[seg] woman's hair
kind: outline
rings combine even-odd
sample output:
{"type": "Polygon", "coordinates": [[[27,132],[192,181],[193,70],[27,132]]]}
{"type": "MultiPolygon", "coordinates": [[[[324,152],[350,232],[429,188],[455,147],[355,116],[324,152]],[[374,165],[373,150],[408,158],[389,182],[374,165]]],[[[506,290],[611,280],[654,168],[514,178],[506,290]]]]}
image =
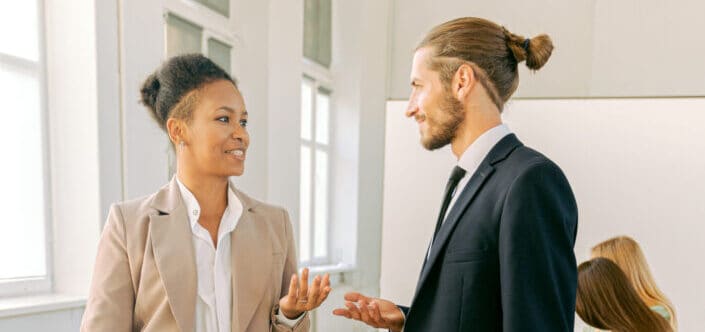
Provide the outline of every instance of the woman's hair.
{"type": "Polygon", "coordinates": [[[623,271],[641,299],[649,306],[658,305],[663,305],[670,315],[670,324],[675,330],[677,323],[675,311],[673,306],[666,296],[662,293],[655,283],[644,255],[638,243],[630,237],[624,236],[618,236],[605,241],[592,248],[592,256],[607,258],[616,263],[623,271]]]}
{"type": "Polygon", "coordinates": [[[434,27],[419,44],[416,49],[431,47],[434,51],[430,66],[433,70],[438,71],[442,82],[449,87],[455,73],[463,63],[468,62],[475,65],[476,76],[500,111],[518,86],[518,63],[525,61],[528,68],[538,70],[548,61],[553,49],[553,44],[549,36],[542,34],[530,39],[512,33],[505,28],[493,22],[484,19],[472,17],[466,17],[453,20],[434,27]],[[477,66],[481,71],[477,72],[477,66]]]}
{"type": "Polygon", "coordinates": [[[165,62],[143,82],[141,89],[141,101],[148,109],[150,113],[162,129],[166,130],[166,122],[171,117],[186,119],[190,119],[192,110],[198,99],[197,91],[208,83],[220,80],[230,81],[237,89],[237,82],[230,75],[208,58],[200,54],[186,54],[172,57],[165,62]]]}
{"type": "Polygon", "coordinates": [[[576,303],[576,312],[584,322],[594,327],[615,332],[668,332],[673,331],[667,321],[658,314],[654,312],[643,302],[629,282],[620,268],[613,262],[605,258],[595,258],[578,265],[578,285],[576,303]]]}

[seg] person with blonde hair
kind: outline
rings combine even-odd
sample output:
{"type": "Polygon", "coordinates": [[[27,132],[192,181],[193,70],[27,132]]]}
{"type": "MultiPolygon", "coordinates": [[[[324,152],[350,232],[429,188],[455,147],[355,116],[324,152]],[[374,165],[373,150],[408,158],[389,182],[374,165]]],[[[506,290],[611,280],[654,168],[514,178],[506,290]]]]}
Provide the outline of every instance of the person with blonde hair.
{"type": "MultiPolygon", "coordinates": [[[[578,287],[576,299],[576,312],[584,322],[595,328],[617,332],[669,332],[673,330],[665,319],[652,310],[642,301],[622,270],[611,260],[597,257],[583,263],[578,266],[578,287]]],[[[583,332],[595,330],[587,327],[583,332]]]]}
{"type": "Polygon", "coordinates": [[[607,240],[598,244],[592,248],[592,258],[601,257],[608,258],[621,268],[636,291],[645,304],[668,320],[672,328],[675,330],[677,326],[676,314],[673,305],[657,286],[651,273],[648,264],[642,251],[638,243],[632,238],[625,236],[619,236],[607,240]]]}

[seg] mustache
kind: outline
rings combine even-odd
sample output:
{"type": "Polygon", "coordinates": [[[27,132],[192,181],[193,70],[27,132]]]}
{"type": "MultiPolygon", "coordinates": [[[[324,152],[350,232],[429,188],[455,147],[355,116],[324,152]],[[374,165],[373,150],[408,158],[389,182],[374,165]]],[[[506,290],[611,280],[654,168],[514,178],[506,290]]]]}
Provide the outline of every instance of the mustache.
{"type": "Polygon", "coordinates": [[[415,120],[418,121],[422,121],[426,120],[426,115],[424,114],[418,113],[414,115],[415,120]]]}

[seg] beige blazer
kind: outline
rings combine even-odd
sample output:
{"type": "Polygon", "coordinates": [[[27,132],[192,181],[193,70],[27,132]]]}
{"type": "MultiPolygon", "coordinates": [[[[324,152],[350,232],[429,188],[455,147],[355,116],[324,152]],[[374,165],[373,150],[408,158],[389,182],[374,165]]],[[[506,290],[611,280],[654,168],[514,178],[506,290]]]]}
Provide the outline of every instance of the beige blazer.
{"type": "MultiPolygon", "coordinates": [[[[87,303],[80,331],[179,331],[190,332],[194,330],[195,310],[197,294],[197,275],[191,228],[177,183],[174,179],[156,193],[144,198],[116,204],[112,206],[100,239],[96,261],[87,303]]],[[[291,276],[298,269],[291,224],[286,210],[257,201],[235,189],[231,182],[231,187],[243,205],[243,213],[235,229],[231,234],[232,252],[232,332],[294,331],[299,332],[308,331],[310,323],[307,313],[293,329],[276,322],[274,315],[279,299],[287,293],[291,276]]]]}

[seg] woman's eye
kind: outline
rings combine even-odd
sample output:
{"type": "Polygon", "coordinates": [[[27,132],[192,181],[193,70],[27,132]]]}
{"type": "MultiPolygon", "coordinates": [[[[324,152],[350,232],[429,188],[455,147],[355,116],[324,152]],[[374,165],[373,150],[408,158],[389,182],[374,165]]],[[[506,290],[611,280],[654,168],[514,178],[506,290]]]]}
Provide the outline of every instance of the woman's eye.
{"type": "Polygon", "coordinates": [[[215,120],[225,123],[228,123],[229,121],[229,117],[225,116],[221,117],[220,117],[215,120]]]}
{"type": "Polygon", "coordinates": [[[244,119],[240,121],[240,125],[244,128],[247,127],[248,121],[249,120],[244,119]]]}

